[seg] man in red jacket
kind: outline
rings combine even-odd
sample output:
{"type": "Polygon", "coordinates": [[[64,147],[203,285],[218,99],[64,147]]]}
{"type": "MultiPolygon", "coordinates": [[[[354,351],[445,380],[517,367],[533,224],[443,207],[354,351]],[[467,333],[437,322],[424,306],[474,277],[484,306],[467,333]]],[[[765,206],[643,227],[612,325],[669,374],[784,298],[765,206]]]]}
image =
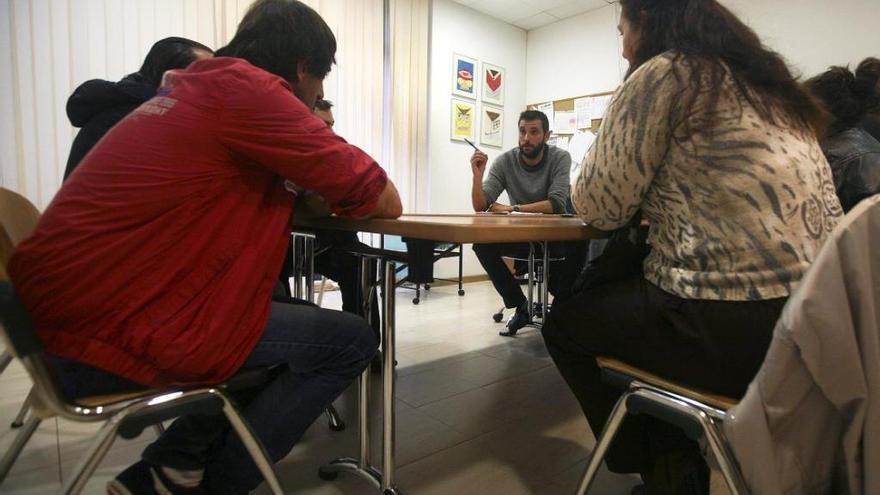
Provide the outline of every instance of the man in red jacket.
{"type": "MultiPolygon", "coordinates": [[[[284,363],[286,370],[242,410],[275,461],[285,456],[309,425],[366,368],[378,345],[368,325],[358,316],[314,307],[270,302],[270,296],[285,253],[295,199],[284,187],[285,179],[322,196],[336,214],[353,217],[397,217],[401,214],[400,196],[374,159],[336,135],[311,112],[335,57],[335,36],[316,12],[295,0],[257,0],[244,17],[233,40],[212,58],[166,74],[159,93],[115,126],[88,155],[48,207],[33,235],[20,244],[8,270],[55,364],[62,386],[71,397],[108,393],[139,387],[224,380],[242,368],[284,363]]],[[[143,460],[123,472],[109,485],[112,493],[154,493],[154,483],[171,493],[186,493],[186,488],[205,489],[213,493],[241,493],[253,489],[262,479],[238,438],[216,422],[184,416],[143,453],[143,460]]]]}

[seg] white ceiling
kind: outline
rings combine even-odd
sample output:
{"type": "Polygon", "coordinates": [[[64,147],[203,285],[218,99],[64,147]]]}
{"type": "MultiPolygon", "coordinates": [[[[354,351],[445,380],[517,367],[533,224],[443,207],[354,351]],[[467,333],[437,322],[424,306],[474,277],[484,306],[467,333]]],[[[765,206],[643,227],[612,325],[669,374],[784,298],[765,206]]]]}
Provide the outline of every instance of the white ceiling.
{"type": "Polygon", "coordinates": [[[546,25],[611,4],[618,0],[452,0],[458,3],[503,21],[517,26],[528,31],[546,25]]]}

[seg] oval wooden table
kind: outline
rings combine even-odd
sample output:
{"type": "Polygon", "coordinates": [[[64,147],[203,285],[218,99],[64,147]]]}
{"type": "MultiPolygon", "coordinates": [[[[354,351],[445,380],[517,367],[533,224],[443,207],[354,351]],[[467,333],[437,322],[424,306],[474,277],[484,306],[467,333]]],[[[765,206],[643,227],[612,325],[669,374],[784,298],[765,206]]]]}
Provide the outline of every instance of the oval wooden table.
{"type": "MultiPolygon", "coordinates": [[[[473,214],[406,214],[397,219],[349,219],[337,217],[313,218],[295,218],[292,224],[295,250],[298,236],[304,241],[298,244],[305,251],[306,267],[313,267],[314,229],[327,229],[371,233],[453,243],[490,243],[543,242],[544,268],[549,271],[547,242],[587,240],[605,237],[605,233],[587,226],[577,217],[562,215],[477,213],[473,214]]],[[[384,495],[393,495],[403,493],[394,483],[395,461],[395,431],[394,409],[395,383],[394,371],[395,353],[395,308],[396,262],[384,258],[380,252],[361,253],[364,266],[369,262],[369,258],[379,259],[383,267],[384,315],[382,323],[383,375],[383,400],[382,471],[372,465],[370,458],[370,424],[368,413],[370,367],[366,369],[359,379],[359,426],[360,452],[358,458],[341,458],[330,462],[318,471],[323,479],[333,479],[342,471],[354,473],[367,479],[384,495]]],[[[302,277],[306,280],[305,288],[296,280],[297,296],[310,298],[313,292],[310,285],[313,278],[312,270],[307,268],[302,277]]],[[[365,294],[373,289],[373,282],[362,276],[365,294]]],[[[544,284],[544,302],[548,284],[544,284]]],[[[361,273],[370,273],[366,268],[361,273]]]]}

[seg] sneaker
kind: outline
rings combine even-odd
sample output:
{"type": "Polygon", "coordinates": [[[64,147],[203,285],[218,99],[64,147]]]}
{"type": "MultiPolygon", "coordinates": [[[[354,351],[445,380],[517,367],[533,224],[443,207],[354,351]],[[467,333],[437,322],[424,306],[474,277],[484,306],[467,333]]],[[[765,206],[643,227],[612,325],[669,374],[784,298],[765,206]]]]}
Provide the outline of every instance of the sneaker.
{"type": "Polygon", "coordinates": [[[142,460],[127,468],[107,484],[106,489],[107,495],[201,495],[206,493],[202,487],[187,488],[176,485],[169,480],[158,466],[154,466],[142,460]]]}
{"type": "Polygon", "coordinates": [[[499,335],[511,337],[515,336],[519,329],[531,323],[528,308],[528,303],[526,301],[517,308],[515,312],[507,322],[505,330],[499,332],[499,335]]]}

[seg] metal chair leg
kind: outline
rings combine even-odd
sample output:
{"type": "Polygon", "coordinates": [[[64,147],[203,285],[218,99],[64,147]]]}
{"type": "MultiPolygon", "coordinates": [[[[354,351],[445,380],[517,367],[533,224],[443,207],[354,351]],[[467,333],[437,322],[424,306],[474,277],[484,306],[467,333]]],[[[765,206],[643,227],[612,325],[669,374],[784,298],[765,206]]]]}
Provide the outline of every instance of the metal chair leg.
{"type": "Polygon", "coordinates": [[[725,480],[731,495],[747,494],[748,490],[734,456],[725,440],[722,432],[715,421],[710,418],[704,417],[701,422],[706,435],[706,439],[725,480]]]}
{"type": "Polygon", "coordinates": [[[627,399],[632,392],[627,390],[618,400],[601,434],[597,439],[597,443],[591,455],[586,469],[577,490],[577,495],[585,495],[593,481],[603,461],[609,447],[627,414],[627,407],[626,403],[627,399]]]}
{"type": "Polygon", "coordinates": [[[11,428],[19,428],[23,425],[28,412],[30,408],[29,403],[29,397],[23,403],[18,413],[11,424],[11,428]]]}
{"type": "Polygon", "coordinates": [[[269,488],[274,495],[284,495],[284,492],[274,470],[273,464],[266,451],[264,446],[252,431],[250,425],[245,422],[231,400],[218,390],[213,392],[224,401],[223,411],[226,417],[248,451],[252,459],[262,474],[269,488]]]}
{"type": "Polygon", "coordinates": [[[162,436],[166,430],[163,424],[162,423],[158,423],[153,426],[153,428],[159,438],[162,436]]]}
{"type": "Polygon", "coordinates": [[[60,492],[65,495],[74,495],[80,493],[91,476],[114,442],[118,428],[122,421],[127,415],[125,414],[119,414],[111,418],[104,424],[97,434],[97,438],[92,444],[80,462],[68,478],[65,480],[60,492]]]}
{"type": "Polygon", "coordinates": [[[25,424],[23,428],[19,431],[12,443],[0,462],[0,484],[5,479],[18,457],[33,434],[41,423],[41,419],[35,416],[31,416],[25,424]]]}

